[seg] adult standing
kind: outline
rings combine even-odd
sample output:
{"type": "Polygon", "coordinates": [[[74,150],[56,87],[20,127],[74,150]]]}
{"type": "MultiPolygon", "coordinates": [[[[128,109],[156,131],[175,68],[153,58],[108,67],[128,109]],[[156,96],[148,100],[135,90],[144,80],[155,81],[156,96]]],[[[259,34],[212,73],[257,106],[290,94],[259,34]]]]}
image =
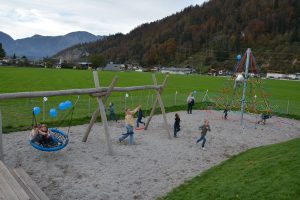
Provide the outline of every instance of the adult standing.
{"type": "Polygon", "coordinates": [[[192,114],[192,109],[195,102],[195,100],[193,96],[193,95],[192,91],[187,98],[188,107],[187,112],[188,114],[192,114]]]}

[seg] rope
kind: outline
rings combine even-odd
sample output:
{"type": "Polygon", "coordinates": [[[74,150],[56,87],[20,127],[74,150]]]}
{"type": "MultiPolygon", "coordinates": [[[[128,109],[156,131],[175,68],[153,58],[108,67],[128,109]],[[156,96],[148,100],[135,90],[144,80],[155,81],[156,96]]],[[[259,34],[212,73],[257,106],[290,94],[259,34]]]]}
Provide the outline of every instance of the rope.
{"type": "Polygon", "coordinates": [[[79,100],[80,96],[78,96],[77,99],[74,104],[71,110],[73,110],[71,112],[71,116],[69,122],[68,130],[67,135],[69,135],[71,125],[73,117],[73,112],[74,114],[75,107],[79,100]]]}

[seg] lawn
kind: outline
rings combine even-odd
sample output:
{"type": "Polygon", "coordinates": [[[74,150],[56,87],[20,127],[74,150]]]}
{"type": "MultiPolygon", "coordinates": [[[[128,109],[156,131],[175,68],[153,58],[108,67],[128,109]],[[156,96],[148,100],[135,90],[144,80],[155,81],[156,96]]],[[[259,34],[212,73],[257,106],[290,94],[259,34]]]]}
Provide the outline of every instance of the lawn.
{"type": "Polygon", "coordinates": [[[300,161],[300,139],[295,139],[290,141],[278,144],[252,149],[238,155],[210,169],[198,176],[186,182],[161,199],[162,200],[183,200],[187,199],[191,200],[210,199],[241,199],[245,200],[260,199],[286,199],[295,200],[300,198],[300,175],[299,171],[300,161]]]}
{"type": "MultiPolygon", "coordinates": [[[[38,68],[30,68],[0,67],[0,93],[18,92],[27,91],[35,91],[56,90],[76,88],[94,88],[92,72],[87,70],[50,69],[38,68]]],[[[210,101],[214,101],[220,96],[222,88],[228,83],[228,78],[196,75],[170,75],[166,89],[163,94],[164,103],[167,108],[175,105],[182,105],[186,104],[186,98],[190,91],[197,91],[196,98],[198,102],[202,100],[207,89],[210,101]],[[175,96],[176,90],[178,95],[175,96]]],[[[264,88],[270,95],[269,99],[275,112],[300,115],[300,104],[299,106],[300,95],[299,91],[300,87],[300,81],[289,81],[265,80],[264,88]]],[[[33,106],[43,107],[42,98],[35,98],[33,99],[21,99],[0,101],[0,106],[3,116],[3,121],[4,127],[17,127],[22,125],[30,127],[31,123],[31,114],[33,106]]],[[[144,109],[149,109],[155,99],[155,95],[154,91],[139,91],[129,93],[129,97],[126,99],[124,93],[114,93],[108,100],[114,102],[117,112],[122,113],[125,107],[133,107],[141,103],[144,109]]],[[[115,75],[119,76],[118,86],[148,85],[152,83],[151,73],[129,72],[106,72],[99,72],[101,86],[108,86],[115,75]]],[[[96,100],[87,95],[82,95],[78,103],[73,117],[77,119],[89,117],[97,105],[96,100]]],[[[59,103],[69,99],[74,102],[77,96],[67,96],[65,97],[50,97],[45,106],[45,122],[58,120],[50,117],[48,113],[51,108],[57,108],[59,103]]],[[[159,83],[162,83],[165,75],[158,73],[157,78],[159,83]]],[[[37,119],[41,121],[43,117],[41,113],[37,119]]],[[[59,112],[59,118],[65,113],[59,112]]]]}

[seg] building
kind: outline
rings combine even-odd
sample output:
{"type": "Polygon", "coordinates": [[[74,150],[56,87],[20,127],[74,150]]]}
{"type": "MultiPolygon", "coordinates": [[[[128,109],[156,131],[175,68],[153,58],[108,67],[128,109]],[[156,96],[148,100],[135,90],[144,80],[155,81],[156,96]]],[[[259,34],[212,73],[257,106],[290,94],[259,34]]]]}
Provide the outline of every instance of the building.
{"type": "Polygon", "coordinates": [[[193,70],[192,68],[179,68],[171,67],[169,68],[163,68],[161,69],[161,73],[177,74],[182,74],[182,75],[186,74],[190,74],[194,71],[193,70]]]}
{"type": "Polygon", "coordinates": [[[272,73],[267,73],[267,76],[266,77],[270,79],[293,79],[291,80],[299,79],[300,75],[300,73],[292,74],[288,74],[272,73]]]}
{"type": "Polygon", "coordinates": [[[125,65],[123,64],[115,64],[112,62],[111,62],[105,66],[103,70],[110,71],[124,71],[125,69],[125,65]]]}
{"type": "Polygon", "coordinates": [[[88,69],[92,67],[92,63],[88,62],[79,62],[78,64],[81,69],[88,69]]]}

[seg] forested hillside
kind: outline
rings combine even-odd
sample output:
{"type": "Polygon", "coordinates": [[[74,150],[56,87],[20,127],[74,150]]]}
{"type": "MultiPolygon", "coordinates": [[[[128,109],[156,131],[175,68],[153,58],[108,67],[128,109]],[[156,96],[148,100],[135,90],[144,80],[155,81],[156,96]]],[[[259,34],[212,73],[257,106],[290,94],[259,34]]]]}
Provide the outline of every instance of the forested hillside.
{"type": "Polygon", "coordinates": [[[257,61],[262,67],[264,71],[289,72],[300,72],[300,0],[266,0],[262,1],[252,0],[211,0],[200,6],[193,6],[186,8],[182,11],[160,20],[151,23],[143,24],[136,28],[126,35],[120,34],[111,35],[104,40],[82,45],[77,45],[63,51],[55,56],[70,60],[74,60],[89,56],[93,54],[102,54],[107,60],[119,63],[130,62],[137,62],[143,65],[148,66],[158,65],[169,66],[173,65],[180,66],[186,66],[190,65],[195,66],[201,71],[211,68],[232,68],[237,54],[243,54],[248,46],[252,49],[257,61]]]}

